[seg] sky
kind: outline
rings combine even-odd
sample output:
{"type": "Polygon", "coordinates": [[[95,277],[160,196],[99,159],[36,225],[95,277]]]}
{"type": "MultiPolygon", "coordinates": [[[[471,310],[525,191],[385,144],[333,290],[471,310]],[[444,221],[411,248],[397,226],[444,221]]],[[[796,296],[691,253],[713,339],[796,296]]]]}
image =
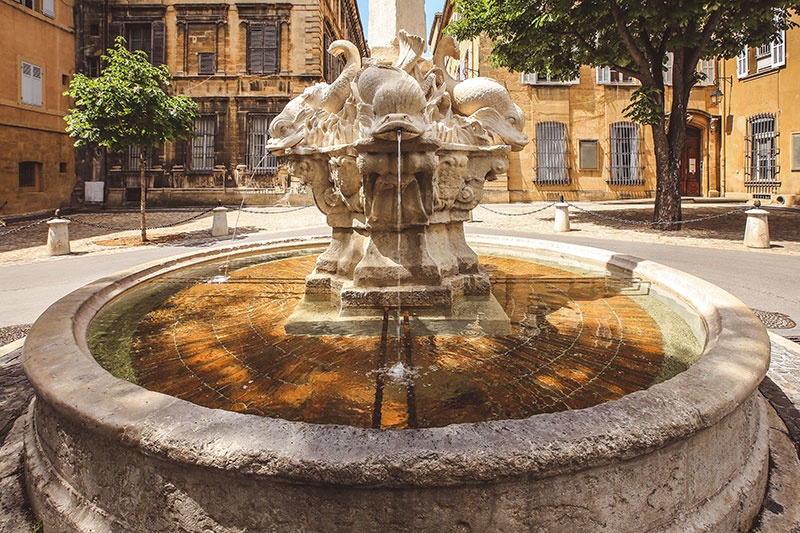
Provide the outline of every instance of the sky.
{"type": "MultiPolygon", "coordinates": [[[[444,5],[444,0],[425,0],[426,10],[426,21],[429,34],[434,15],[437,11],[441,11],[444,5]]],[[[358,7],[361,15],[362,23],[364,27],[365,35],[368,36],[368,26],[369,4],[369,0],[358,0],[358,7]]],[[[428,35],[424,36],[427,40],[428,35]]]]}

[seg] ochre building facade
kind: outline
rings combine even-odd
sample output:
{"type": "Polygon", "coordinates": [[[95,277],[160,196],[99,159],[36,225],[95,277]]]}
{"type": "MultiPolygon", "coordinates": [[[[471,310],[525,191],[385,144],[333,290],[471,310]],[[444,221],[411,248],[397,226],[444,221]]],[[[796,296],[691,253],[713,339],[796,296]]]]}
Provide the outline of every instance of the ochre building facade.
{"type": "MultiPolygon", "coordinates": [[[[493,45],[486,37],[458,43],[458,59],[448,59],[447,69],[457,80],[486,75],[505,84],[515,102],[525,113],[527,133],[532,142],[521,152],[513,154],[506,181],[500,180],[494,184],[496,199],[506,194],[509,201],[557,200],[562,195],[568,200],[604,200],[654,197],[656,187],[656,172],[654,148],[650,128],[633,123],[623,113],[639,83],[613,70],[583,66],[577,79],[566,81],[552,80],[534,73],[512,73],[505,69],[492,67],[488,60],[493,45]]],[[[693,91],[690,99],[687,147],[683,155],[681,178],[682,195],[694,197],[716,197],[722,194],[723,179],[721,175],[721,107],[712,98],[718,79],[718,61],[702,61],[699,68],[706,77],[693,91]]],[[[442,38],[442,31],[457,14],[453,12],[452,2],[446,0],[442,14],[437,14],[429,39],[434,50],[442,38]]]]}
{"type": "MultiPolygon", "coordinates": [[[[774,42],[760,47],[752,47],[745,50],[737,58],[722,62],[721,68],[720,89],[725,95],[721,108],[724,118],[723,153],[722,164],[726,196],[741,198],[757,198],[770,204],[800,205],[800,29],[795,28],[780,34],[774,42]]],[[[793,19],[800,24],[800,16],[793,19]]]]}
{"type": "Polygon", "coordinates": [[[74,153],[73,143],[66,134],[63,118],[70,106],[70,100],[62,95],[74,71],[75,57],[72,0],[0,0],[0,103],[0,218],[10,215],[39,212],[69,205],[75,182],[74,153]]]}
{"type": "MultiPolygon", "coordinates": [[[[367,48],[355,0],[297,0],[246,2],[196,2],[192,3],[137,1],[103,3],[79,0],[78,63],[81,71],[94,76],[101,69],[101,52],[120,35],[126,38],[129,48],[144,50],[154,64],[167,64],[174,76],[175,92],[191,96],[200,105],[193,140],[170,143],[147,153],[149,187],[186,189],[231,187],[250,188],[283,188],[288,184],[283,163],[265,150],[270,122],[290,100],[315,83],[334,80],[342,68],[342,62],[325,51],[333,40],[345,38],[355,43],[366,56],[367,48]]],[[[107,178],[109,203],[138,200],[138,152],[119,153],[80,153],[82,179],[100,181],[107,178]]]]}

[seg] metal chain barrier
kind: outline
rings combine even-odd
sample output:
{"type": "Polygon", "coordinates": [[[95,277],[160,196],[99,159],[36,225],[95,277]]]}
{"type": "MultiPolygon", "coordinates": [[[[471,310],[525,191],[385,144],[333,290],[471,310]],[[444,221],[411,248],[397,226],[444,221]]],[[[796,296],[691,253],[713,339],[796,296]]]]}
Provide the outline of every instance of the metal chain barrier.
{"type": "Polygon", "coordinates": [[[558,202],[553,202],[543,207],[539,208],[529,211],[520,213],[505,213],[498,211],[492,209],[483,204],[479,204],[479,206],[488,211],[495,214],[505,216],[526,216],[541,212],[546,210],[555,205],[558,202]]]}
{"type": "Polygon", "coordinates": [[[0,237],[6,236],[34,227],[38,226],[48,221],[50,219],[42,219],[35,222],[26,225],[11,229],[6,231],[0,232],[0,237]]]}
{"type": "Polygon", "coordinates": [[[248,208],[230,208],[231,211],[239,211],[248,213],[265,215],[278,214],[283,214],[290,213],[298,211],[312,207],[311,205],[306,205],[293,208],[286,208],[285,210],[271,211],[264,211],[248,208]]]}
{"type": "MultiPolygon", "coordinates": [[[[62,216],[62,218],[78,224],[105,230],[116,231],[134,231],[140,229],[139,226],[131,228],[107,226],[105,225],[84,221],[68,216],[62,216]]],[[[147,230],[156,230],[174,227],[197,219],[213,211],[213,207],[185,219],[180,220],[175,222],[152,227],[148,225],[147,230]]]]}
{"type": "Polygon", "coordinates": [[[583,208],[570,202],[566,202],[569,206],[574,208],[579,211],[583,212],[596,217],[621,223],[640,226],[654,226],[677,225],[699,222],[720,218],[752,209],[752,206],[740,208],[722,213],[699,218],[678,221],[676,222],[650,221],[639,221],[620,218],[607,215],[594,211],[583,208]]]}

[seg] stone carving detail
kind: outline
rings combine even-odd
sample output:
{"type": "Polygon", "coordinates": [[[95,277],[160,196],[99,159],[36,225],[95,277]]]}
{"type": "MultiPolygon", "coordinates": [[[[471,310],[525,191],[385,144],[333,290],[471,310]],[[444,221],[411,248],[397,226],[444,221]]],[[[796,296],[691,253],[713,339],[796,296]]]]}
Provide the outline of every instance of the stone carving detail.
{"type": "Polygon", "coordinates": [[[318,258],[316,271],[306,281],[306,294],[338,296],[342,311],[367,307],[448,308],[458,296],[488,296],[488,278],[478,264],[477,256],[465,242],[463,224],[481,200],[485,182],[508,170],[508,152],[522,150],[529,140],[524,133],[524,115],[501,84],[488,78],[474,78],[458,83],[443,68],[444,57],[456,53],[453,41],[447,37],[432,61],[422,58],[424,39],[400,31],[396,61],[361,59],[355,46],[345,40],[332,43],[328,52],[343,55],[347,63],[340,77],[331,84],[319,83],[295,98],[271,124],[269,150],[288,158],[290,175],[311,187],[315,201],[332,229],[332,245],[318,258]]]}

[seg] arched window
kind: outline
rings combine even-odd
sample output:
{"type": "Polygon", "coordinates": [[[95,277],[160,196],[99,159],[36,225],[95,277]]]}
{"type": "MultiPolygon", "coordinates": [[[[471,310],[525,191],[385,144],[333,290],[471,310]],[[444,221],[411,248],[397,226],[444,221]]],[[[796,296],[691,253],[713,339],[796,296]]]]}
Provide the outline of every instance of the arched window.
{"type": "Polygon", "coordinates": [[[535,164],[536,174],[535,182],[539,184],[569,184],[566,126],[563,122],[545,121],[536,123],[536,133],[535,142],[536,160],[535,164]]]}
{"type": "Polygon", "coordinates": [[[638,185],[643,184],[641,160],[641,142],[639,125],[632,122],[623,121],[610,124],[610,168],[611,174],[609,182],[614,185],[638,185]]]}

